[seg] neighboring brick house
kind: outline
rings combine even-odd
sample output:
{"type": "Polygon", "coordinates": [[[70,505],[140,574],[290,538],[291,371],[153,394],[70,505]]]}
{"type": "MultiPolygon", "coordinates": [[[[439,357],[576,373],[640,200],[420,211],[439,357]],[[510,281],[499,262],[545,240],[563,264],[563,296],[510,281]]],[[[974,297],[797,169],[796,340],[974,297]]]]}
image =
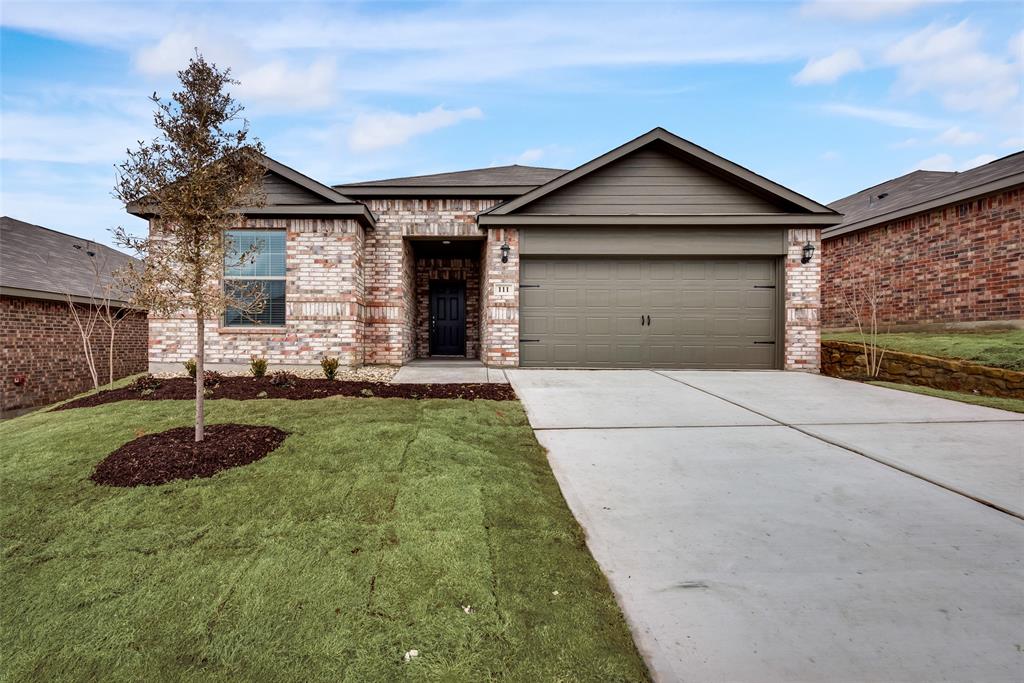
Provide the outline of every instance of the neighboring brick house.
{"type": "MultiPolygon", "coordinates": [[[[93,381],[84,357],[82,337],[70,308],[73,303],[83,321],[89,316],[89,308],[113,284],[112,271],[135,260],[117,251],[70,235],[2,216],[0,220],[0,366],[0,413],[6,415],[63,399],[93,387],[93,381]]],[[[118,378],[147,370],[147,327],[146,313],[129,308],[118,290],[112,289],[111,301],[121,318],[114,335],[114,377],[118,378]]],[[[90,339],[100,381],[104,384],[109,376],[109,327],[97,320],[90,339]]]]}
{"type": "MultiPolygon", "coordinates": [[[[252,354],[266,357],[277,369],[315,367],[323,356],[337,356],[346,364],[402,364],[419,357],[470,357],[493,366],[602,367],[780,368],[818,370],[819,259],[802,262],[807,245],[819,247],[820,228],[840,222],[838,213],[659,128],[573,170],[509,166],[328,187],[267,157],[266,206],[239,210],[240,218],[229,238],[244,245],[260,242],[266,250],[257,264],[226,270],[224,280],[264,281],[270,304],[255,321],[233,313],[206,322],[207,365],[229,369],[244,367],[252,354]]],[[[150,368],[173,371],[195,354],[194,324],[186,311],[176,318],[150,318],[150,368]]],[[[135,209],[134,214],[158,224],[158,216],[135,209]]]]}
{"type": "Polygon", "coordinates": [[[1024,151],[964,172],[916,171],[859,192],[829,205],[846,216],[843,223],[823,230],[822,277],[823,327],[841,329],[855,324],[843,301],[857,285],[875,284],[881,292],[879,316],[885,328],[898,329],[933,325],[960,326],[994,323],[1024,326],[1024,230],[1021,225],[1024,208],[1024,151]]]}

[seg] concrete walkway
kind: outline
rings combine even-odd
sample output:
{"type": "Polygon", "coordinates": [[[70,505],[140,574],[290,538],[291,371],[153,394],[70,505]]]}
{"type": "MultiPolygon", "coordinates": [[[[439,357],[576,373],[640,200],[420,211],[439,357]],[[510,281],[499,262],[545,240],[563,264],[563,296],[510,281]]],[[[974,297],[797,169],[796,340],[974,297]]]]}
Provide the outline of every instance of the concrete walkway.
{"type": "Polygon", "coordinates": [[[1013,514],[1024,512],[1024,415],[811,375],[769,372],[538,371],[508,371],[572,509],[588,533],[588,544],[607,575],[656,678],[665,681],[1020,681],[1024,672],[1024,522],[1013,514]]]}
{"type": "Polygon", "coordinates": [[[485,367],[479,360],[457,358],[459,359],[417,359],[401,367],[391,383],[422,384],[453,383],[495,383],[508,384],[504,370],[485,367]]]}

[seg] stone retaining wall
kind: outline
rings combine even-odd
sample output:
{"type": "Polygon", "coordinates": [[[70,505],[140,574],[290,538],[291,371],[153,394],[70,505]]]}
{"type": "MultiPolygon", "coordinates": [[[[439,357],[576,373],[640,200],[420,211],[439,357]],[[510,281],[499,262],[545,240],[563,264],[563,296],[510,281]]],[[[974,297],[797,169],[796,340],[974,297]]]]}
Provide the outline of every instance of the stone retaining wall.
{"type": "MultiPolygon", "coordinates": [[[[939,389],[970,392],[984,395],[1024,399],[1024,372],[989,367],[972,362],[891,351],[885,351],[877,380],[932,387],[939,389]]],[[[822,373],[830,376],[851,379],[865,379],[863,348],[860,344],[836,341],[822,341],[821,366],[822,373]]]]}

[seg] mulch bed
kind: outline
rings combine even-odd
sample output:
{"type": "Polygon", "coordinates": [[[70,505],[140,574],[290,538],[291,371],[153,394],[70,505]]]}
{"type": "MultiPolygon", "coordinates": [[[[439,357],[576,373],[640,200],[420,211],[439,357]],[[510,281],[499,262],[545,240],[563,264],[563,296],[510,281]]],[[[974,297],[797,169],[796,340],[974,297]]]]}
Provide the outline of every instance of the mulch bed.
{"type": "Polygon", "coordinates": [[[287,433],[274,427],[236,424],[218,424],[206,426],[203,442],[194,442],[194,426],[182,427],[140,437],[130,441],[111,453],[97,465],[90,478],[97,484],[120,487],[130,487],[161,484],[178,479],[206,478],[226,469],[247,465],[264,457],[278,447],[286,439],[287,433]]]}
{"type": "MultiPolygon", "coordinates": [[[[208,399],[256,400],[265,398],[297,400],[326,398],[331,396],[421,399],[513,400],[517,398],[511,386],[506,384],[396,384],[360,381],[335,381],[324,379],[292,377],[283,383],[270,377],[259,378],[236,376],[229,376],[205,381],[208,399]]],[[[189,400],[195,397],[195,382],[189,377],[163,378],[143,377],[131,385],[116,389],[103,391],[68,402],[54,409],[59,410],[100,405],[125,400],[189,400]]]]}

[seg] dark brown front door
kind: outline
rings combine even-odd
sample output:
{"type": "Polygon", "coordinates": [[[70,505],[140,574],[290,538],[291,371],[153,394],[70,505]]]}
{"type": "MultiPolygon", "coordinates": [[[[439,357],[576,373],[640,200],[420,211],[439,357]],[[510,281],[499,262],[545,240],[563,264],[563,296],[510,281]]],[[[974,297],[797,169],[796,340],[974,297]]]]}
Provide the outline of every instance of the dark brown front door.
{"type": "Polygon", "coordinates": [[[445,282],[437,281],[430,284],[430,351],[432,355],[465,355],[466,326],[465,305],[465,284],[461,282],[445,282]]]}

